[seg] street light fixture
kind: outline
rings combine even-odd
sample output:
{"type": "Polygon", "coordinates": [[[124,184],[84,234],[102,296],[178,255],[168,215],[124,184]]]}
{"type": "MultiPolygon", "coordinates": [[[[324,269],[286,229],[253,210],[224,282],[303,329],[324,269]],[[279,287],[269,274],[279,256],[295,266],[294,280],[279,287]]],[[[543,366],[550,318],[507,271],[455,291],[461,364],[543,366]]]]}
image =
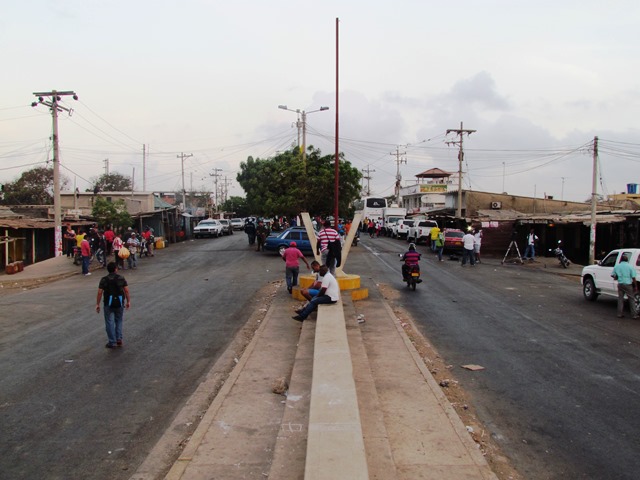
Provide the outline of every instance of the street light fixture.
{"type": "MultiPolygon", "coordinates": [[[[295,122],[299,133],[302,126],[302,147],[303,161],[304,173],[306,177],[306,118],[307,114],[323,111],[329,110],[329,106],[322,106],[318,109],[307,112],[304,110],[296,109],[294,110],[287,107],[287,105],[278,105],[278,108],[296,113],[302,117],[302,121],[295,122]]],[[[300,147],[299,136],[298,137],[298,147],[300,147]]]]}

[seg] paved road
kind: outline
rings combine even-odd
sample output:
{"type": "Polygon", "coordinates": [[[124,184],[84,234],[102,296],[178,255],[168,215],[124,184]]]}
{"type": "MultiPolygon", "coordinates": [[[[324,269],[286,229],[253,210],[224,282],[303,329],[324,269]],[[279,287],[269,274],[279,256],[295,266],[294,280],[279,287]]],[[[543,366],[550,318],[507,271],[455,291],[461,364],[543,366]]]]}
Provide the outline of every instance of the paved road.
{"type": "MultiPolygon", "coordinates": [[[[133,307],[126,320],[124,350],[106,351],[102,320],[93,310],[98,276],[69,278],[31,291],[0,292],[0,467],[3,477],[15,479],[48,478],[128,479],[256,305],[246,300],[267,282],[282,278],[282,262],[272,255],[258,254],[247,248],[244,234],[226,238],[173,245],[154,259],[142,259],[139,271],[126,273],[133,293],[133,307]]],[[[427,337],[451,365],[474,363],[487,367],[482,373],[454,369],[486,426],[525,478],[636,478],[639,470],[640,390],[640,324],[615,318],[615,302],[604,299],[593,304],[583,301],[578,281],[527,267],[499,266],[499,259],[466,269],[452,262],[434,263],[429,257],[422,263],[426,281],[414,292],[407,291],[400,282],[398,254],[407,244],[392,239],[364,239],[350,257],[347,269],[361,274],[364,282],[388,283],[402,290],[397,303],[410,311],[427,337]]]]}
{"type": "Polygon", "coordinates": [[[96,290],[101,271],[90,277],[75,276],[29,291],[5,291],[0,294],[0,407],[0,477],[15,479],[124,479],[129,477],[168,425],[173,415],[185,401],[254,309],[253,294],[275,277],[271,267],[277,264],[279,279],[281,266],[274,258],[248,248],[245,235],[238,234],[228,237],[182,243],[158,252],[156,258],[140,260],[138,270],[124,272],[132,293],[132,307],[125,317],[125,349],[107,350],[102,316],[95,313],[96,290]]]}
{"type": "MultiPolygon", "coordinates": [[[[436,347],[449,364],[458,365],[473,363],[487,368],[480,373],[457,368],[453,371],[471,397],[481,419],[502,446],[516,468],[528,479],[558,478],[636,479],[640,471],[640,323],[627,318],[621,321],[616,318],[615,301],[603,299],[595,303],[583,301],[579,280],[524,266],[500,266],[500,259],[488,259],[480,266],[463,268],[455,262],[433,262],[433,256],[424,255],[425,282],[415,292],[405,291],[395,303],[409,310],[425,335],[436,347]]],[[[387,281],[401,288],[397,252],[406,249],[406,243],[388,239],[368,239],[363,237],[362,245],[374,254],[362,257],[371,276],[377,282],[387,281]]],[[[426,247],[418,247],[424,254],[426,247]]]]}

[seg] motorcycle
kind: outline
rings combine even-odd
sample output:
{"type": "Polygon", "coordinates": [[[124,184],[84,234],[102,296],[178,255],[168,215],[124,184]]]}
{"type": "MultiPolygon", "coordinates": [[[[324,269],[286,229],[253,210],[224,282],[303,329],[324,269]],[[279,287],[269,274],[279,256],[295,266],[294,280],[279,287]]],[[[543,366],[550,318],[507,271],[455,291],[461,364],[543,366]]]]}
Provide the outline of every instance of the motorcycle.
{"type": "Polygon", "coordinates": [[[558,245],[557,246],[553,251],[554,256],[559,260],[561,266],[566,269],[571,264],[570,260],[566,257],[561,247],[561,245],[562,241],[558,241],[558,245]]]}
{"type": "MultiPolygon", "coordinates": [[[[406,272],[406,277],[402,279],[407,285],[407,287],[415,291],[418,283],[422,283],[422,279],[420,277],[420,270],[419,265],[408,265],[408,268],[406,272]]],[[[399,254],[402,262],[405,259],[402,259],[403,255],[399,254]]],[[[403,277],[404,275],[404,268],[403,270],[403,277]]]]}

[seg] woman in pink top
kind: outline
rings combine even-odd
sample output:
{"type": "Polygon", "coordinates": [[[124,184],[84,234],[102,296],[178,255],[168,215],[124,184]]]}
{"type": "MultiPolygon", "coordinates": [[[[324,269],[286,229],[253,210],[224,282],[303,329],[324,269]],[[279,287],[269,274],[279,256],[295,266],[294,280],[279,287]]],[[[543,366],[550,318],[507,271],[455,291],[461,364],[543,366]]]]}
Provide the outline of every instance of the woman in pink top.
{"type": "Polygon", "coordinates": [[[289,243],[289,247],[284,250],[282,257],[285,262],[286,267],[285,271],[285,275],[287,286],[287,290],[291,295],[293,286],[296,286],[298,282],[299,266],[299,259],[302,259],[306,265],[308,270],[310,270],[310,266],[303,254],[297,247],[297,243],[293,241],[289,243]]]}

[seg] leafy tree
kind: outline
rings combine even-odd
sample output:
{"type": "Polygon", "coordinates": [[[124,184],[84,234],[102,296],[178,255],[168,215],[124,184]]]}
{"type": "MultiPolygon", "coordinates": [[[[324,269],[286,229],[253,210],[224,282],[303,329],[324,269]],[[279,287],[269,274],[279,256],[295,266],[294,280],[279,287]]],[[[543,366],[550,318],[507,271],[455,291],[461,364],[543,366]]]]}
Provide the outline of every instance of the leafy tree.
{"type": "MultiPolygon", "coordinates": [[[[21,174],[19,178],[13,182],[6,183],[3,187],[3,198],[2,203],[8,205],[53,205],[53,168],[45,167],[36,167],[21,174]]],[[[60,180],[61,189],[69,182],[61,175],[60,180]]]]}
{"type": "Polygon", "coordinates": [[[251,211],[248,207],[246,198],[235,196],[231,196],[228,200],[221,205],[221,209],[226,212],[235,212],[235,217],[247,217],[251,215],[251,211]]]}
{"type": "Polygon", "coordinates": [[[105,174],[93,179],[93,184],[91,188],[86,191],[105,192],[128,191],[132,190],[132,182],[130,177],[117,173],[108,173],[110,174],[105,174]]]}
{"type": "MultiPolygon", "coordinates": [[[[305,210],[313,214],[328,215],[334,211],[334,155],[322,156],[320,150],[309,146],[306,162],[306,175],[301,153],[297,148],[283,152],[270,159],[248,157],[247,161],[241,163],[237,180],[247,194],[246,201],[248,209],[251,213],[267,216],[279,215],[294,216],[305,210]]],[[[350,204],[359,197],[359,182],[362,174],[340,155],[339,210],[342,215],[351,215],[350,204]]]]}
{"type": "Polygon", "coordinates": [[[115,229],[121,227],[128,227],[133,225],[133,219],[127,211],[125,202],[122,198],[114,202],[110,202],[105,198],[97,196],[92,209],[92,215],[98,222],[101,226],[112,225],[115,229]]]}

